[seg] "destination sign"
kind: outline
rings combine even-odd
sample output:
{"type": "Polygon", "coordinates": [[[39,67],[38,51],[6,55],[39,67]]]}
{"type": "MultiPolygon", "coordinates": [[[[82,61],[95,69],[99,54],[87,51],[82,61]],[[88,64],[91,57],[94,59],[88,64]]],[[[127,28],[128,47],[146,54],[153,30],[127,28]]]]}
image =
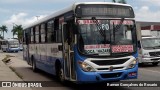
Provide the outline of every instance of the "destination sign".
{"type": "Polygon", "coordinates": [[[106,17],[125,18],[132,18],[136,17],[134,15],[133,9],[132,8],[128,6],[112,5],[81,5],[77,7],[76,12],[76,13],[78,17],[89,16],[93,17],[94,16],[101,16],[106,17]]]}

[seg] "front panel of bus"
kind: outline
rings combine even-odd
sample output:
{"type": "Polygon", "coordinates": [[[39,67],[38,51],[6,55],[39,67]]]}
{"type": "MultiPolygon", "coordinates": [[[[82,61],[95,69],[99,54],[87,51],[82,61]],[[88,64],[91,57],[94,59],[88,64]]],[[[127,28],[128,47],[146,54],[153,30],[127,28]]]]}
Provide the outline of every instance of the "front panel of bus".
{"type": "Polygon", "coordinates": [[[104,4],[100,5],[96,4],[92,5],[82,4],[83,5],[78,5],[75,12],[77,16],[75,21],[77,28],[77,46],[76,44],[75,49],[74,53],[75,53],[77,80],[79,82],[86,82],[117,81],[127,79],[133,79],[137,78],[137,72],[138,68],[137,59],[136,59],[138,55],[137,52],[137,47],[136,28],[134,19],[134,13],[131,7],[130,6],[112,5],[106,5],[104,4]]]}
{"type": "Polygon", "coordinates": [[[10,40],[12,41],[8,41],[8,47],[7,51],[10,52],[18,52],[20,50],[19,45],[19,41],[17,40],[10,40]]]}

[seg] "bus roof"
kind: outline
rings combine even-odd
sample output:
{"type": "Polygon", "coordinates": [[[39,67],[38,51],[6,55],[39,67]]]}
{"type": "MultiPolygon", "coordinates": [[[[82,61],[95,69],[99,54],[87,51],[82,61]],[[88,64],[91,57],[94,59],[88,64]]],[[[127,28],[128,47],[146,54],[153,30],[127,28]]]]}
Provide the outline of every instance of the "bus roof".
{"type": "Polygon", "coordinates": [[[55,11],[54,13],[39,20],[38,20],[35,22],[24,27],[24,31],[26,29],[34,26],[42,23],[46,21],[56,17],[70,11],[74,11],[77,5],[84,4],[102,4],[115,5],[127,6],[131,6],[132,5],[118,3],[104,2],[77,2],[79,3],[75,3],[68,7],[60,10],[59,11],[55,11]]]}

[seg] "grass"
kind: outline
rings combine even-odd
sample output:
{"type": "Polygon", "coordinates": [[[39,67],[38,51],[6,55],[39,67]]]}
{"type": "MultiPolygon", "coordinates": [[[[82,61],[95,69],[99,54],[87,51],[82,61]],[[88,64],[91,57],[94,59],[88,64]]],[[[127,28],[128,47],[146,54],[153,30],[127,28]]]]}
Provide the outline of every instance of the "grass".
{"type": "Polygon", "coordinates": [[[10,66],[9,67],[14,73],[15,71],[15,73],[19,78],[23,79],[23,76],[18,73],[15,69],[16,68],[14,68],[10,66]]]}
{"type": "Polygon", "coordinates": [[[7,56],[3,59],[2,60],[3,62],[8,63],[10,61],[10,57],[14,57],[16,56],[6,55],[7,56]]]}
{"type": "Polygon", "coordinates": [[[3,59],[2,60],[3,62],[7,63],[11,60],[9,58],[11,57],[9,55],[5,55],[7,56],[3,59]]]}
{"type": "MultiPolygon", "coordinates": [[[[6,55],[7,56],[3,59],[2,60],[5,64],[9,62],[10,61],[10,57],[14,57],[16,56],[6,55]]],[[[23,79],[23,76],[18,73],[13,67],[9,66],[9,67],[19,78],[23,79]]]]}

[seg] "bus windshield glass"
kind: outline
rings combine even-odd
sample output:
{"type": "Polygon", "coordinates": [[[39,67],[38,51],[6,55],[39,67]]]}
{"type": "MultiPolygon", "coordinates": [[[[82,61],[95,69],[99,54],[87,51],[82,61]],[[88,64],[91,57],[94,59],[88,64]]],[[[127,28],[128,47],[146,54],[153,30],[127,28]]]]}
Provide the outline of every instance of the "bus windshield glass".
{"type": "Polygon", "coordinates": [[[9,45],[19,45],[19,42],[17,41],[9,41],[9,43],[8,41],[9,45]]]}
{"type": "Polygon", "coordinates": [[[158,38],[145,38],[143,39],[142,40],[142,45],[144,49],[149,49],[152,48],[150,49],[155,48],[160,49],[160,39],[158,38]]]}
{"type": "Polygon", "coordinates": [[[79,48],[80,52],[86,55],[106,55],[108,56],[112,54],[125,53],[132,53],[134,52],[136,47],[135,22],[132,20],[99,20],[93,19],[95,20],[77,20],[79,32],[78,38],[79,44],[79,48]]]}

